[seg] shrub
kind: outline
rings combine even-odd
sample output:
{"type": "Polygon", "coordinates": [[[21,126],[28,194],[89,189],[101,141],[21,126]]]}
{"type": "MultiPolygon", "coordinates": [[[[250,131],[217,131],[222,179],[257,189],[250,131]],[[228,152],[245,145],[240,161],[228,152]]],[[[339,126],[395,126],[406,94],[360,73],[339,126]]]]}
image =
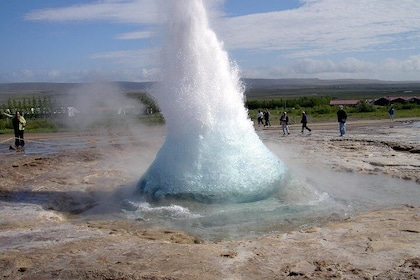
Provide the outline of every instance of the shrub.
{"type": "Polygon", "coordinates": [[[361,100],[359,108],[358,106],[357,108],[358,110],[356,111],[361,112],[374,112],[376,111],[376,107],[374,105],[368,104],[364,102],[362,102],[361,100]]]}
{"type": "Polygon", "coordinates": [[[27,120],[27,130],[32,131],[57,131],[58,129],[56,124],[52,121],[48,119],[29,119],[31,120],[27,120]]]}

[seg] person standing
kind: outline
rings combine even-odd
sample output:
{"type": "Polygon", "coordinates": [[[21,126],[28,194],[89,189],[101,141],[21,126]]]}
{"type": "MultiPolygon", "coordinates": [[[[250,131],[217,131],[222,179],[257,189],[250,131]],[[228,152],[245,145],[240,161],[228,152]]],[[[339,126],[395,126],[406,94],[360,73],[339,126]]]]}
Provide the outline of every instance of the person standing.
{"type": "Polygon", "coordinates": [[[302,125],[302,129],[301,131],[303,134],[305,128],[306,129],[310,132],[311,132],[311,129],[307,127],[308,119],[306,114],[305,111],[302,111],[302,117],[301,121],[302,125]]]}
{"type": "Polygon", "coordinates": [[[24,147],[25,144],[24,139],[24,131],[26,126],[26,122],[25,118],[21,115],[19,111],[16,111],[14,116],[5,112],[3,112],[4,115],[8,117],[13,118],[12,121],[14,131],[15,139],[15,149],[18,150],[24,147]]]}
{"type": "Polygon", "coordinates": [[[390,121],[394,121],[394,117],[395,111],[393,107],[391,107],[389,111],[389,117],[390,121]]]}
{"type": "Polygon", "coordinates": [[[284,135],[286,135],[286,132],[288,136],[290,134],[289,131],[288,123],[289,121],[289,117],[287,116],[287,112],[283,112],[283,114],[280,119],[280,124],[282,128],[283,134],[284,135]]]}
{"type": "Polygon", "coordinates": [[[261,110],[258,110],[257,118],[258,122],[258,126],[262,125],[261,124],[263,125],[263,112],[262,114],[261,110]]]}
{"type": "Polygon", "coordinates": [[[344,105],[339,105],[339,109],[337,112],[337,117],[339,125],[340,136],[344,136],[346,132],[346,127],[347,113],[344,111],[343,106],[344,105]]]}
{"type": "Polygon", "coordinates": [[[264,126],[271,126],[270,117],[271,114],[270,113],[267,107],[264,112],[264,118],[265,122],[264,126]]]}

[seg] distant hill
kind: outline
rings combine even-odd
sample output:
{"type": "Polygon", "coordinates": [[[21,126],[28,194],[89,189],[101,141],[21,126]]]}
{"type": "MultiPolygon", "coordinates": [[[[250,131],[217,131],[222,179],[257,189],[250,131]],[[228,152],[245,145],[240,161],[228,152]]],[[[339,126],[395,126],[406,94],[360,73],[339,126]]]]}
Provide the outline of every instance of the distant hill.
{"type": "Polygon", "coordinates": [[[332,80],[310,79],[243,79],[244,84],[246,85],[249,90],[267,89],[282,88],[288,87],[292,88],[315,87],[335,87],[339,86],[360,87],[372,86],[383,87],[388,87],[392,86],[399,87],[406,87],[407,85],[411,87],[420,87],[420,81],[400,81],[386,81],[366,79],[342,79],[332,80]]]}
{"type": "MultiPolygon", "coordinates": [[[[80,83],[0,83],[0,94],[6,93],[19,92],[39,92],[60,93],[64,93],[69,91],[70,89],[79,87],[84,84],[80,83]]],[[[153,82],[115,82],[121,89],[125,91],[138,90],[146,90],[150,88],[153,84],[153,82]]]]}
{"type": "Polygon", "coordinates": [[[246,94],[247,98],[263,98],[268,99],[282,97],[321,96],[330,96],[333,98],[340,98],[345,99],[352,98],[361,99],[389,95],[420,95],[420,81],[387,81],[364,79],[348,79],[332,80],[310,79],[243,79],[246,89],[246,94]]]}
{"type": "MultiPolygon", "coordinates": [[[[399,87],[403,87],[408,86],[413,87],[420,87],[420,81],[386,81],[366,79],[342,79],[332,80],[310,79],[256,79],[244,78],[242,80],[248,90],[269,89],[291,87],[295,88],[308,87],[321,87],[342,86],[363,87],[367,86],[388,87],[392,86],[399,87]]],[[[81,85],[81,83],[44,83],[0,83],[0,94],[7,92],[27,91],[50,92],[54,92],[59,93],[81,85]]],[[[145,90],[149,89],[153,86],[154,82],[133,82],[120,81],[115,82],[121,89],[129,91],[134,90],[145,90]]]]}
{"type": "MultiPolygon", "coordinates": [[[[73,89],[77,89],[84,85],[81,83],[0,83],[0,105],[6,103],[10,97],[31,97],[56,96],[60,96],[60,98],[71,98],[70,93],[73,92],[79,92],[78,90],[72,91],[73,89]]],[[[111,84],[116,84],[124,92],[132,92],[138,91],[145,92],[153,86],[153,82],[143,82],[139,83],[135,82],[117,82],[111,84]]]]}
{"type": "MultiPolygon", "coordinates": [[[[365,89],[371,91],[375,89],[378,94],[383,92],[393,94],[397,92],[413,92],[418,95],[420,91],[420,81],[406,82],[387,81],[363,79],[322,80],[320,79],[252,79],[244,78],[242,80],[245,86],[247,97],[255,97],[259,98],[283,95],[290,92],[299,92],[299,95],[308,95],[327,94],[345,91],[348,95],[365,89]],[[353,88],[353,92],[348,90],[353,88]]],[[[67,95],[74,88],[81,87],[82,83],[0,83],[0,104],[5,103],[10,96],[32,96],[55,95],[67,95]]],[[[114,83],[124,92],[147,91],[153,86],[154,82],[129,82],[122,81],[114,83]]]]}

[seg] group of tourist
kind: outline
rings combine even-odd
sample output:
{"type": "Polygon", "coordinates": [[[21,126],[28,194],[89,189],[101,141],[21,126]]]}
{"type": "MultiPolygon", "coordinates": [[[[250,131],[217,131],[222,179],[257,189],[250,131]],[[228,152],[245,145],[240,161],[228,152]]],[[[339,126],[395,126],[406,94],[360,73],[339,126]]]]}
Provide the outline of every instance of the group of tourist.
{"type": "MultiPolygon", "coordinates": [[[[337,119],[339,124],[339,128],[340,136],[344,136],[346,132],[346,126],[347,114],[345,110],[344,109],[343,105],[339,105],[339,109],[337,112],[337,119]]],[[[283,112],[282,116],[280,118],[280,124],[282,129],[283,135],[288,135],[290,134],[289,125],[289,118],[287,114],[287,112],[283,112]]],[[[304,133],[305,128],[310,134],[312,130],[307,126],[308,122],[308,117],[305,111],[302,111],[301,116],[301,121],[300,121],[302,125],[301,129],[301,133],[304,133]]],[[[264,113],[259,110],[258,113],[257,117],[258,121],[258,126],[263,123],[263,119],[265,119],[265,112],[268,112],[268,120],[269,118],[269,113],[268,109],[265,109],[264,113]]],[[[270,121],[266,122],[263,126],[267,126],[267,122],[271,127],[270,121]]]]}
{"type": "MultiPolygon", "coordinates": [[[[8,117],[13,118],[12,120],[15,138],[15,147],[10,146],[10,148],[18,150],[23,149],[25,144],[24,139],[24,131],[26,126],[26,122],[25,118],[21,115],[19,111],[16,111],[14,115],[10,114],[10,110],[9,112],[3,112],[3,116],[4,115],[8,117]]],[[[337,114],[337,119],[339,124],[339,128],[340,136],[344,136],[346,132],[346,128],[347,114],[342,105],[340,105],[337,114]]],[[[264,127],[271,126],[270,117],[270,113],[267,108],[263,111],[259,110],[257,116],[258,126],[263,125],[264,127]]],[[[287,112],[283,112],[282,116],[280,118],[280,124],[282,129],[283,135],[290,135],[289,124],[289,118],[287,112]]],[[[301,117],[301,133],[304,133],[305,128],[310,134],[312,130],[307,126],[308,118],[306,112],[302,110],[301,117]]],[[[389,111],[389,116],[391,121],[395,120],[394,119],[394,110],[392,107],[389,111]]]]}
{"type": "Polygon", "coordinates": [[[263,111],[259,110],[257,115],[258,125],[258,126],[263,125],[264,127],[269,126],[271,126],[270,117],[271,115],[268,109],[267,108],[263,111]]]}
{"type": "MultiPolygon", "coordinates": [[[[280,124],[282,128],[283,134],[284,135],[288,135],[290,134],[289,127],[289,118],[287,114],[287,112],[283,112],[282,116],[280,118],[280,124]]],[[[307,115],[305,111],[302,111],[301,118],[301,125],[302,123],[301,133],[305,133],[304,132],[305,129],[309,131],[310,134],[311,130],[307,125],[308,121],[308,119],[307,115]]]]}

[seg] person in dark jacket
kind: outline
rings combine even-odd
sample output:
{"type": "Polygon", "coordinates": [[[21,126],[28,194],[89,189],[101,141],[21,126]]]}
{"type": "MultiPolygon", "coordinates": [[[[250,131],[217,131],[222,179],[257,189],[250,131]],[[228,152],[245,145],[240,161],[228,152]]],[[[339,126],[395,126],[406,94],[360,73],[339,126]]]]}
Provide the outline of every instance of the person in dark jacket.
{"type": "Polygon", "coordinates": [[[301,121],[302,125],[302,129],[301,131],[303,134],[305,128],[306,129],[310,132],[311,132],[311,129],[307,127],[308,119],[306,114],[305,111],[302,111],[302,117],[301,121]]]}
{"type": "Polygon", "coordinates": [[[337,112],[337,117],[339,125],[340,136],[344,136],[346,132],[346,127],[347,113],[344,111],[343,106],[344,105],[339,105],[339,109],[337,112]]]}
{"type": "Polygon", "coordinates": [[[389,111],[389,117],[390,121],[394,121],[394,117],[395,111],[393,107],[391,107],[389,111]]]}
{"type": "Polygon", "coordinates": [[[12,121],[14,130],[15,140],[15,149],[19,150],[19,149],[23,148],[25,144],[24,139],[24,131],[26,126],[26,122],[25,118],[21,115],[19,111],[16,111],[14,116],[5,112],[3,112],[4,115],[8,117],[13,118],[12,121]]]}
{"type": "Polygon", "coordinates": [[[269,108],[266,108],[263,114],[265,122],[264,127],[267,126],[271,126],[270,118],[271,114],[268,109],[269,108]]]}

